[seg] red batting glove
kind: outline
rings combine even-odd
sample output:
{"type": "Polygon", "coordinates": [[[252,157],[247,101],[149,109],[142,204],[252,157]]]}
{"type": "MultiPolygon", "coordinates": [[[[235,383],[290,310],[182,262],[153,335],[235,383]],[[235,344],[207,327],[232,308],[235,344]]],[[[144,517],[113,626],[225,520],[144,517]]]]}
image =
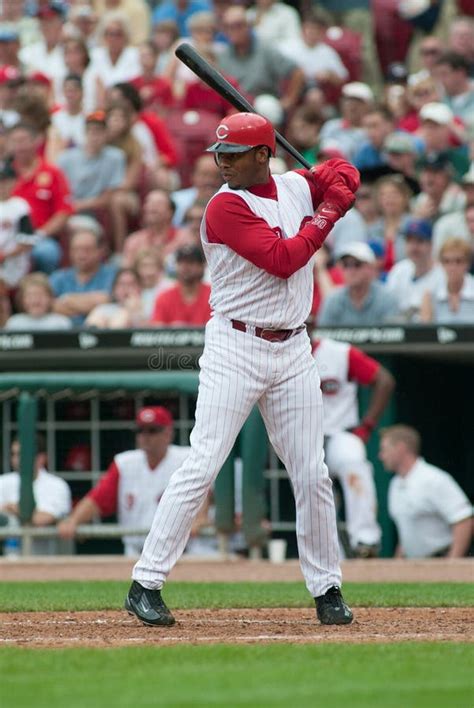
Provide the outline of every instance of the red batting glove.
{"type": "Polygon", "coordinates": [[[312,176],[318,192],[319,201],[322,201],[328,188],[334,184],[340,183],[343,181],[341,177],[335,169],[331,167],[326,162],[322,164],[311,168],[310,172],[312,176]]]}
{"type": "Polygon", "coordinates": [[[375,427],[375,423],[368,419],[363,419],[360,425],[354,428],[351,432],[362,440],[366,444],[369,440],[372,433],[375,427]]]}
{"type": "Polygon", "coordinates": [[[350,190],[355,193],[360,185],[360,174],[355,166],[345,160],[338,158],[332,158],[325,163],[323,163],[335,171],[336,171],[350,190]]]}
{"type": "Polygon", "coordinates": [[[329,204],[338,210],[341,216],[345,214],[353,205],[355,201],[355,196],[353,193],[345,184],[341,183],[342,184],[335,184],[328,188],[324,196],[324,203],[329,204]]]}

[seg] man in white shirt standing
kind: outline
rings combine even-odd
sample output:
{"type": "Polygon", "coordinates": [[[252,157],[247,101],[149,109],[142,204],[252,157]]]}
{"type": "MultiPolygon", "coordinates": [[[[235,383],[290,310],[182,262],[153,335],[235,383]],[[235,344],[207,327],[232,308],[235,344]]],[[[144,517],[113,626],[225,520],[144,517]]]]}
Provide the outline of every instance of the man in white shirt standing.
{"type": "Polygon", "coordinates": [[[432,225],[428,220],[420,219],[413,219],[408,222],[405,231],[405,244],[406,258],[396,263],[389,273],[387,279],[387,289],[393,293],[397,300],[399,313],[405,320],[416,320],[418,315],[424,293],[428,290],[435,291],[444,280],[443,270],[439,263],[435,263],[432,251],[432,225]]]}
{"type": "Polygon", "coordinates": [[[416,429],[403,425],[395,425],[381,431],[381,438],[379,456],[386,469],[395,472],[395,477],[391,480],[388,496],[388,511],[396,525],[399,539],[396,556],[409,558],[440,557],[457,558],[467,554],[472,540],[472,506],[464,492],[448,473],[428,463],[419,455],[420,445],[420,437],[416,429]]]}

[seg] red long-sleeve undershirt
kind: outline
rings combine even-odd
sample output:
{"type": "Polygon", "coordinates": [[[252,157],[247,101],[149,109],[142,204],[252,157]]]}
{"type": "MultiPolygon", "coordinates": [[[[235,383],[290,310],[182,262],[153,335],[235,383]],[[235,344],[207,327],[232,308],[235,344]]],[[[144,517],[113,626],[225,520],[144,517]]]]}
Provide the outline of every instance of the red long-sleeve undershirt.
{"type": "MultiPolygon", "coordinates": [[[[258,267],[277,277],[286,279],[306,264],[312,256],[321,246],[334,224],[326,221],[326,227],[309,222],[304,224],[292,238],[285,239],[272,229],[265,220],[252,212],[245,201],[237,195],[227,192],[223,192],[212,199],[206,210],[206,229],[208,242],[225,244],[241,256],[258,267]]],[[[274,181],[271,177],[269,182],[263,185],[254,185],[248,190],[257,196],[277,200],[277,189],[274,181]]],[[[318,208],[322,197],[309,172],[304,170],[297,171],[306,178],[310,189],[314,208],[318,208]]]]}

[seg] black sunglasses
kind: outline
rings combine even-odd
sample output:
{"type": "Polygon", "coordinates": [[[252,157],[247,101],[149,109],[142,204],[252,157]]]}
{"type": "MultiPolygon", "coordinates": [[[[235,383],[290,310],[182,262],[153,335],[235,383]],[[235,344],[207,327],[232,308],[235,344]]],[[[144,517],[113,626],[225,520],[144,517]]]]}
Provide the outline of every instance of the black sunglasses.
{"type": "Polygon", "coordinates": [[[140,427],[136,428],[136,434],[157,434],[163,431],[164,428],[159,426],[148,426],[144,427],[140,427]]]}

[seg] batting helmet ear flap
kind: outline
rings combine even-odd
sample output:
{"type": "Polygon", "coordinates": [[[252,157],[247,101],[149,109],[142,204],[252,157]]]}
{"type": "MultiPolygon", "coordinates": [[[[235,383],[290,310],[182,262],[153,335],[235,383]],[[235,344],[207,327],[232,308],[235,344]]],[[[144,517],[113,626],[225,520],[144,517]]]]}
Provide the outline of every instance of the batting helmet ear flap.
{"type": "Polygon", "coordinates": [[[269,148],[271,155],[274,155],[276,151],[276,140],[274,128],[270,122],[262,116],[251,113],[237,113],[227,117],[221,121],[216,130],[216,134],[217,142],[210,146],[206,151],[213,152],[244,152],[258,146],[263,145],[269,148]]]}

